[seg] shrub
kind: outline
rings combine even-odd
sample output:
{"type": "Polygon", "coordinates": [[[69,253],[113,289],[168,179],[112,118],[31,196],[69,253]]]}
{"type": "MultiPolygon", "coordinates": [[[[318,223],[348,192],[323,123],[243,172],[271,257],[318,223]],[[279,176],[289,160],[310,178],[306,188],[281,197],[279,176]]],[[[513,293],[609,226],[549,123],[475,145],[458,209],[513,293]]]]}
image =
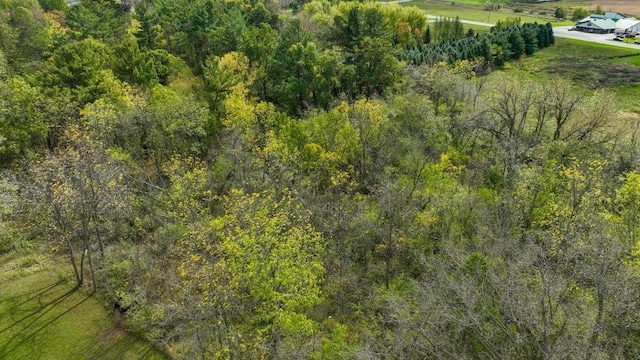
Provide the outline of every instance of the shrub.
{"type": "Polygon", "coordinates": [[[581,7],[578,7],[574,9],[572,15],[572,20],[577,21],[589,16],[589,12],[588,10],[581,7]]]}

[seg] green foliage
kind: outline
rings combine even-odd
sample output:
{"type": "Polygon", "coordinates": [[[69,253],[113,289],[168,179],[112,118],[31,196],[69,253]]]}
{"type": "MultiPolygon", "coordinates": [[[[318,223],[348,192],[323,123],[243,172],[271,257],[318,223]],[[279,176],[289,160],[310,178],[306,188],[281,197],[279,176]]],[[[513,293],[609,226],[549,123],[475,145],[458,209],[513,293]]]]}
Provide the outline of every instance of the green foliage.
{"type": "Polygon", "coordinates": [[[44,117],[37,105],[37,100],[40,96],[38,89],[30,86],[25,80],[19,77],[14,77],[0,83],[0,164],[6,165],[20,158],[28,158],[40,151],[48,130],[44,117]]]}
{"type": "Polygon", "coordinates": [[[37,2],[21,1],[16,1],[7,4],[6,10],[2,10],[4,15],[0,19],[0,51],[4,52],[9,69],[17,72],[21,72],[35,68],[42,55],[43,50],[46,48],[45,38],[43,35],[47,27],[43,15],[42,11],[37,2]]]}
{"type": "Polygon", "coordinates": [[[598,4],[594,12],[596,14],[604,15],[605,13],[601,5],[598,4]]]}
{"type": "Polygon", "coordinates": [[[587,9],[580,7],[576,7],[572,12],[572,20],[577,21],[581,20],[586,17],[589,16],[589,12],[587,9]]]}
{"type": "Polygon", "coordinates": [[[120,149],[137,160],[145,160],[154,165],[157,173],[161,173],[162,164],[178,153],[182,153],[197,156],[201,155],[208,136],[216,130],[212,127],[209,110],[205,104],[195,99],[192,94],[182,94],[169,87],[155,85],[150,91],[149,98],[145,101],[139,98],[133,98],[128,94],[119,102],[101,99],[85,107],[82,111],[82,117],[87,126],[87,130],[93,138],[101,140],[106,146],[120,149]]]}
{"type": "Polygon", "coordinates": [[[158,83],[168,84],[168,70],[169,54],[164,50],[149,50],[140,48],[134,34],[127,34],[121,43],[115,46],[113,50],[113,57],[114,61],[113,66],[115,75],[122,80],[130,83],[148,86],[152,86],[158,83]]]}
{"type": "Polygon", "coordinates": [[[0,80],[4,81],[8,78],[10,74],[10,70],[9,65],[5,56],[3,52],[0,49],[0,80]]]}
{"type": "Polygon", "coordinates": [[[313,307],[321,302],[323,298],[320,285],[325,271],[322,262],[322,238],[308,223],[308,216],[293,197],[285,194],[281,200],[274,199],[272,194],[245,194],[240,190],[232,190],[229,196],[224,199],[225,214],[214,219],[204,228],[183,241],[188,255],[180,265],[179,270],[185,284],[189,284],[203,299],[198,306],[203,309],[221,309],[210,321],[225,320],[224,326],[229,330],[218,335],[224,337],[207,345],[206,353],[213,355],[245,356],[252,353],[264,355],[281,353],[295,347],[318,331],[318,326],[307,314],[313,307]]]}
{"type": "Polygon", "coordinates": [[[40,5],[44,11],[53,11],[57,10],[59,11],[63,11],[67,10],[67,3],[63,0],[39,0],[40,5]]]}
{"type": "Polygon", "coordinates": [[[243,53],[231,52],[220,58],[216,56],[212,56],[206,60],[203,69],[203,76],[205,83],[205,89],[210,107],[214,111],[221,112],[222,101],[236,88],[245,87],[249,87],[253,81],[253,77],[249,69],[249,60],[243,53]]]}
{"type": "Polygon", "coordinates": [[[242,34],[238,44],[238,50],[244,53],[252,62],[256,62],[265,65],[273,54],[277,45],[276,38],[276,30],[265,24],[261,24],[257,27],[250,27],[242,34]]]}
{"type": "Polygon", "coordinates": [[[126,14],[122,5],[117,2],[109,0],[90,0],[86,1],[82,1],[78,4],[70,7],[67,11],[66,18],[66,23],[75,38],[80,39],[92,38],[113,44],[119,39],[125,29],[126,19],[126,14]]]}
{"type": "Polygon", "coordinates": [[[129,207],[129,193],[124,180],[124,171],[115,160],[94,142],[87,138],[76,129],[71,129],[68,135],[69,146],[61,154],[51,154],[40,164],[33,168],[34,186],[29,188],[31,218],[43,225],[41,229],[50,240],[49,247],[66,255],[72,265],[77,286],[85,285],[85,265],[89,267],[90,282],[96,290],[99,280],[95,273],[106,244],[119,239],[129,207]]]}
{"type": "MultiPolygon", "coordinates": [[[[573,54],[573,43],[562,40],[559,49],[537,52],[555,43],[552,26],[527,23],[491,12],[499,24],[488,33],[464,33],[458,20],[440,18],[430,27],[421,11],[392,4],[312,1],[293,17],[271,2],[206,0],[140,1],[130,13],[126,3],[93,0],[60,12],[43,13],[34,0],[1,3],[0,32],[0,154],[5,170],[0,186],[0,252],[52,250],[65,254],[79,285],[93,284],[101,297],[125,310],[121,324],[154,340],[176,359],[537,358],[638,357],[638,335],[626,325],[639,322],[632,309],[640,294],[632,285],[639,278],[636,195],[638,114],[617,112],[620,97],[575,84],[570,78],[548,76],[549,67],[570,77],[576,73],[547,60],[550,53],[573,54]]],[[[596,64],[592,47],[579,53],[578,68],[596,64]]],[[[33,254],[20,263],[27,267],[39,261],[33,254]]],[[[590,88],[601,83],[590,74],[590,88]]],[[[633,98],[631,86],[623,94],[633,98]]]]}
{"type": "Polygon", "coordinates": [[[628,233],[631,241],[639,241],[638,236],[638,214],[640,210],[640,176],[635,172],[630,172],[625,176],[623,185],[616,191],[616,196],[615,200],[618,207],[618,212],[620,215],[628,233]]]}
{"type": "MultiPolygon", "coordinates": [[[[407,46],[397,55],[400,59],[416,65],[425,64],[432,65],[442,61],[453,63],[459,60],[469,60],[482,58],[488,63],[498,67],[503,66],[508,60],[520,58],[524,54],[532,54],[539,49],[549,46],[554,42],[552,25],[526,24],[519,26],[504,28],[505,24],[501,23],[492,28],[492,33],[488,35],[483,34],[473,37],[465,37],[458,41],[445,41],[433,46],[407,46]]],[[[513,23],[519,23],[520,19],[515,19],[513,23]]]]}
{"type": "Polygon", "coordinates": [[[286,198],[281,203],[272,203],[271,197],[256,194],[248,195],[232,192],[229,201],[227,214],[216,227],[223,237],[222,245],[232,277],[230,281],[231,288],[242,293],[249,293],[257,303],[255,316],[258,323],[270,322],[286,335],[310,335],[314,331],[312,322],[304,316],[296,316],[295,313],[303,314],[320,302],[322,293],[319,286],[324,272],[323,265],[320,260],[322,255],[322,243],[320,235],[309,226],[305,214],[299,214],[300,218],[292,214],[296,205],[286,198]]]}
{"type": "Polygon", "coordinates": [[[454,18],[438,18],[434,24],[432,39],[432,41],[436,42],[454,40],[461,40],[464,36],[464,31],[463,26],[458,17],[454,18]]]}
{"type": "Polygon", "coordinates": [[[515,32],[510,32],[508,36],[509,48],[512,54],[512,59],[519,59],[525,52],[525,43],[522,37],[519,33],[515,32]]]}
{"type": "Polygon", "coordinates": [[[509,28],[519,27],[521,24],[521,19],[518,17],[514,18],[509,18],[503,21],[504,20],[499,20],[494,27],[490,28],[492,32],[500,32],[505,30],[509,28]]]}
{"type": "Polygon", "coordinates": [[[44,83],[49,87],[63,91],[69,90],[77,101],[82,104],[91,102],[109,93],[111,89],[109,85],[114,85],[114,76],[110,70],[113,63],[113,55],[108,46],[92,38],[79,41],[73,41],[56,49],[45,64],[46,72],[42,74],[44,83]]]}
{"type": "Polygon", "coordinates": [[[358,92],[366,96],[372,96],[375,94],[384,94],[394,86],[401,81],[401,65],[390,52],[390,44],[381,38],[364,38],[361,44],[354,49],[356,61],[356,83],[358,88],[358,92]]]}
{"type": "Polygon", "coordinates": [[[380,38],[390,41],[397,37],[398,30],[403,26],[407,27],[407,33],[415,42],[419,41],[426,27],[426,22],[424,16],[419,10],[412,8],[391,7],[375,3],[344,2],[337,5],[331,13],[333,15],[331,31],[328,36],[331,41],[340,46],[347,48],[352,48],[357,45],[365,38],[380,38]]]}
{"type": "Polygon", "coordinates": [[[15,215],[18,211],[18,186],[12,181],[8,179],[1,179],[0,184],[0,256],[17,249],[18,241],[20,234],[12,229],[11,223],[12,217],[15,219],[15,215]]]}

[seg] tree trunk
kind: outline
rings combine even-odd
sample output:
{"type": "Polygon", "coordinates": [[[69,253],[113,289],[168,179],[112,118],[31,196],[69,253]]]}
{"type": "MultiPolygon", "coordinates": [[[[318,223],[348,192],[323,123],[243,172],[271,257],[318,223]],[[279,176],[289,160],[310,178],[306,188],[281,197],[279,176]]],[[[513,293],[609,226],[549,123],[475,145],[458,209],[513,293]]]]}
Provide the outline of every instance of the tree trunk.
{"type": "Polygon", "coordinates": [[[77,286],[79,287],[82,285],[83,279],[81,270],[80,272],[79,272],[72,246],[71,242],[67,237],[66,241],[66,245],[68,250],[68,255],[74,271],[75,279],[76,277],[77,286]]]}

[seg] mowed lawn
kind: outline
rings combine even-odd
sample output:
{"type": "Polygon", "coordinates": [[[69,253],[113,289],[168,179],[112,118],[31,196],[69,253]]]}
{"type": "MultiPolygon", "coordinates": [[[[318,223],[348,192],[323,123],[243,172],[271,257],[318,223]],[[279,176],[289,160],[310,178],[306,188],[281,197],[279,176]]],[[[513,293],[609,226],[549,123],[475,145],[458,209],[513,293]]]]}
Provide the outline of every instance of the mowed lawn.
{"type": "Polygon", "coordinates": [[[75,289],[70,269],[66,263],[56,264],[53,259],[36,255],[14,255],[0,255],[0,359],[15,360],[22,359],[26,360],[41,359],[51,360],[64,359],[167,359],[164,355],[148,342],[127,332],[116,323],[115,315],[106,310],[88,291],[75,289]]]}

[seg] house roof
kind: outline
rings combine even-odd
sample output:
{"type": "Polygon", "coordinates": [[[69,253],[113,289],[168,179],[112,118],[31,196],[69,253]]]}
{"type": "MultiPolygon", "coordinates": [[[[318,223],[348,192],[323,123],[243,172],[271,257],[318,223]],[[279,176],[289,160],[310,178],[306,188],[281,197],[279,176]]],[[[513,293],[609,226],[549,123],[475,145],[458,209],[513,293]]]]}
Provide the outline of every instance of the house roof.
{"type": "Polygon", "coordinates": [[[619,13],[615,12],[605,12],[605,18],[609,19],[613,19],[615,21],[626,18],[625,16],[619,13]]]}
{"type": "Polygon", "coordinates": [[[587,18],[577,22],[576,26],[580,27],[597,28],[605,30],[610,29],[616,29],[616,24],[613,20],[609,19],[599,19],[587,18]]]}
{"type": "Polygon", "coordinates": [[[616,23],[616,28],[619,29],[625,30],[640,24],[640,20],[633,18],[626,18],[624,19],[618,20],[616,23]]]}
{"type": "Polygon", "coordinates": [[[616,12],[607,12],[604,14],[591,14],[586,18],[580,21],[581,22],[585,20],[594,19],[610,19],[614,21],[615,22],[626,18],[625,16],[616,12]]]}

